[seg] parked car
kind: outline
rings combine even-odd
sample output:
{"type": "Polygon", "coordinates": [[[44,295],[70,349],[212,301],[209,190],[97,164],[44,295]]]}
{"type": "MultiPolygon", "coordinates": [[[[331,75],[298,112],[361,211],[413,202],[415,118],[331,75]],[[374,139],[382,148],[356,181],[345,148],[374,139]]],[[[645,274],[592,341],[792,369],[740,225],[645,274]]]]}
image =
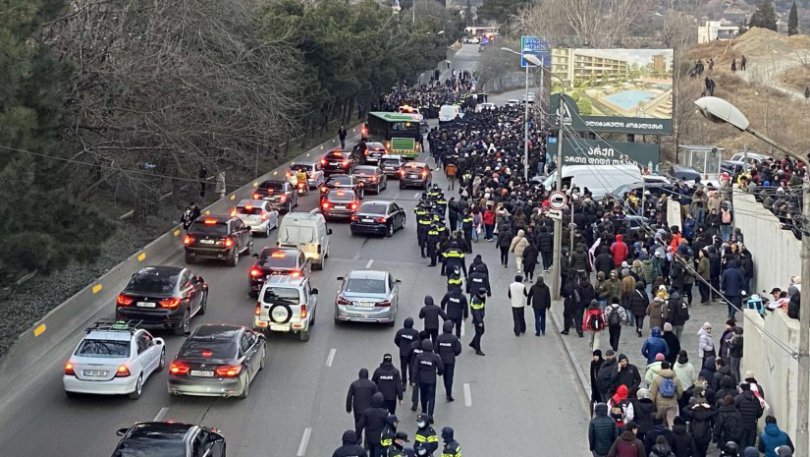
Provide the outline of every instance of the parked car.
{"type": "Polygon", "coordinates": [[[224,260],[231,266],[236,266],[242,253],[250,254],[253,244],[251,228],[244,224],[240,218],[221,215],[209,215],[195,220],[190,226],[184,239],[185,261],[190,264],[202,259],[209,259],[224,260]]]}
{"type": "Polygon", "coordinates": [[[286,248],[278,247],[265,247],[260,254],[253,254],[258,260],[249,271],[248,275],[249,279],[249,296],[256,297],[263,286],[266,277],[274,275],[288,275],[292,277],[309,277],[311,273],[312,264],[308,257],[297,247],[290,247],[286,248]]]}
{"type": "Polygon", "coordinates": [[[176,395],[212,396],[248,398],[250,384],[264,367],[265,359],[265,336],[243,326],[223,324],[204,324],[196,328],[180,347],[177,357],[170,363],[168,386],[169,394],[176,395]]]}
{"type": "Polygon", "coordinates": [[[279,219],[279,212],[273,208],[271,203],[266,200],[241,200],[235,208],[231,211],[231,216],[238,217],[255,234],[260,234],[268,238],[272,229],[278,227],[279,219]]]}
{"type": "Polygon", "coordinates": [[[226,443],[225,438],[218,429],[201,426],[175,422],[139,422],[127,428],[122,428],[117,431],[117,435],[122,437],[111,456],[114,457],[141,457],[145,456],[160,457],[226,457],[226,443]]]}
{"type": "Polygon", "coordinates": [[[395,280],[388,271],[364,270],[353,270],[348,275],[336,278],[342,282],[336,298],[335,307],[335,323],[354,321],[359,322],[384,323],[392,326],[395,322],[398,309],[399,289],[400,280],[395,280]]]}
{"type": "Polygon", "coordinates": [[[257,331],[270,332],[298,333],[300,341],[308,341],[310,337],[310,328],[314,326],[317,309],[317,296],[319,291],[315,288],[311,288],[309,278],[305,277],[279,276],[271,276],[264,285],[259,295],[255,310],[254,327],[257,331]]]}
{"type": "Polygon", "coordinates": [[[139,321],[139,327],[161,328],[170,329],[177,335],[182,335],[188,332],[191,317],[205,314],[208,295],[208,285],[203,278],[183,267],[171,266],[149,266],[141,269],[133,274],[128,284],[116,299],[116,320],[131,321],[139,321]]]}
{"type": "Polygon", "coordinates": [[[376,200],[362,203],[356,214],[352,215],[350,227],[352,235],[365,234],[373,234],[384,235],[388,237],[392,237],[395,231],[401,229],[405,229],[406,217],[406,212],[396,202],[376,200]]]}

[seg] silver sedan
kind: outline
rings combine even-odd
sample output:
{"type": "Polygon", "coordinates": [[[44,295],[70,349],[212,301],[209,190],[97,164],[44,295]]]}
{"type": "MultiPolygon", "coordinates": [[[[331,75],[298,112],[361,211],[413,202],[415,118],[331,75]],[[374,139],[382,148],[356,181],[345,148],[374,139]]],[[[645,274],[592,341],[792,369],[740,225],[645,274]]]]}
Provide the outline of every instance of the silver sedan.
{"type": "Polygon", "coordinates": [[[398,309],[399,287],[400,281],[395,279],[389,272],[373,270],[354,270],[346,276],[336,278],[342,282],[336,298],[335,309],[335,324],[352,321],[357,322],[382,323],[389,325],[394,325],[398,309]]]}

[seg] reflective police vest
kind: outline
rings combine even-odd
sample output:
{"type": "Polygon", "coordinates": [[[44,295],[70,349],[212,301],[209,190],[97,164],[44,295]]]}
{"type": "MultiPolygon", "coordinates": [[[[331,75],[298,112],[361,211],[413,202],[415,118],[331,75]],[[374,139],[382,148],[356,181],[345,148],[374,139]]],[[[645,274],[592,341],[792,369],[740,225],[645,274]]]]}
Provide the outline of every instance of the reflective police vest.
{"type": "Polygon", "coordinates": [[[435,449],[438,445],[438,437],[435,431],[432,427],[429,426],[425,428],[417,430],[415,436],[414,441],[417,443],[423,443],[428,444],[428,449],[435,449]]]}
{"type": "Polygon", "coordinates": [[[391,446],[396,435],[396,432],[387,424],[381,432],[380,442],[380,446],[387,447],[391,446]]]}
{"type": "Polygon", "coordinates": [[[441,457],[462,457],[460,445],[454,441],[449,442],[451,443],[446,443],[442,452],[441,457]]]}
{"type": "Polygon", "coordinates": [[[463,252],[456,248],[451,248],[449,249],[443,253],[443,257],[447,259],[454,258],[462,259],[465,257],[463,252]]]}
{"type": "Polygon", "coordinates": [[[432,227],[427,233],[428,236],[434,236],[438,237],[439,235],[439,231],[436,229],[438,228],[432,227]]]}
{"type": "Polygon", "coordinates": [[[450,286],[456,286],[460,288],[462,284],[462,280],[458,277],[449,277],[447,281],[447,285],[450,286]]]}
{"type": "Polygon", "coordinates": [[[473,220],[472,216],[467,216],[462,219],[462,224],[465,226],[472,226],[473,220]]]}
{"type": "Polygon", "coordinates": [[[436,225],[436,229],[439,233],[439,234],[443,233],[447,231],[447,228],[443,225],[438,225],[437,227],[436,225]]]}
{"type": "Polygon", "coordinates": [[[476,311],[479,310],[483,310],[485,307],[485,301],[476,295],[477,296],[474,296],[470,302],[470,306],[472,310],[476,311]]]}

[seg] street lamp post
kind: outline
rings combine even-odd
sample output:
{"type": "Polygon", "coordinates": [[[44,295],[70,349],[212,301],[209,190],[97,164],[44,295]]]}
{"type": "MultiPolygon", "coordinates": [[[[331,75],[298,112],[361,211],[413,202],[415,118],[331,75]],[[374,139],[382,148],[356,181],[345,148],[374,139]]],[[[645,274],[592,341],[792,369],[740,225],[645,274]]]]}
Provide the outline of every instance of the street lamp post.
{"type": "MultiPolygon", "coordinates": [[[[523,53],[518,52],[507,47],[501,47],[500,49],[520,56],[532,65],[526,65],[525,70],[525,82],[524,105],[524,156],[523,160],[524,170],[524,179],[528,184],[529,180],[529,154],[528,149],[529,127],[529,105],[528,101],[529,87],[529,69],[533,66],[540,69],[541,82],[543,79],[543,72],[544,68],[539,58],[532,54],[527,53],[525,49],[523,53]]],[[[541,96],[542,98],[542,89],[541,96]]]]}
{"type": "MultiPolygon", "coordinates": [[[[800,301],[799,343],[797,360],[798,364],[797,377],[797,394],[796,457],[810,457],[810,443],[808,432],[808,417],[810,413],[810,234],[808,234],[808,218],[810,214],[810,185],[806,175],[802,188],[803,207],[802,240],[801,258],[802,258],[801,278],[802,283],[800,301]]],[[[743,113],[732,104],[721,98],[708,96],[700,98],[694,102],[705,117],[713,122],[729,124],[741,131],[748,133],[775,148],[784,152],[799,162],[808,163],[806,158],[778,144],[772,139],[750,127],[750,123],[743,113]]]]}

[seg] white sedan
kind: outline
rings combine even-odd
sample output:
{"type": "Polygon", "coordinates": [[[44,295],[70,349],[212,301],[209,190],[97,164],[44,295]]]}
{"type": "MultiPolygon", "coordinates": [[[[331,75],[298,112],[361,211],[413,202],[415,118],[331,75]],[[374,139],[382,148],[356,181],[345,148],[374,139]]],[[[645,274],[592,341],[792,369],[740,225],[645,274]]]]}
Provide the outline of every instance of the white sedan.
{"type": "Polygon", "coordinates": [[[268,200],[241,200],[237,206],[232,211],[232,216],[237,217],[246,225],[250,227],[253,233],[261,234],[266,237],[270,235],[271,230],[278,227],[279,221],[279,213],[268,200]]]}
{"type": "Polygon", "coordinates": [[[87,329],[87,333],[78,345],[64,367],[63,383],[66,394],[71,397],[75,394],[127,395],[132,399],[138,399],[142,393],[143,385],[152,374],[163,369],[165,365],[165,345],[163,339],[154,337],[145,330],[131,327],[125,323],[98,324],[87,329]]]}

